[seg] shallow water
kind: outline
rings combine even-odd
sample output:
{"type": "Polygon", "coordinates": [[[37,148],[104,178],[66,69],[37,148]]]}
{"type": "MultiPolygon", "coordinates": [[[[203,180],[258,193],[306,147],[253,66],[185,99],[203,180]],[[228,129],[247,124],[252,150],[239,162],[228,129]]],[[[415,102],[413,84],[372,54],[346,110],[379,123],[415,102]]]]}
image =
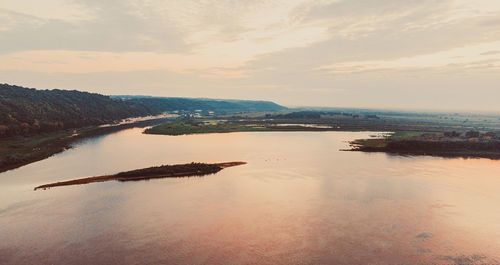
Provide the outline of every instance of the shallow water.
{"type": "Polygon", "coordinates": [[[81,142],[74,148],[42,161],[0,174],[0,263],[13,264],[124,264],[220,264],[262,263],[301,264],[473,264],[500,263],[500,162],[483,159],[449,159],[429,157],[403,157],[355,152],[340,152],[348,140],[366,137],[374,133],[344,132],[258,132],[178,136],[144,135],[141,129],[131,129],[81,142]],[[206,162],[247,161],[247,165],[228,168],[216,174],[203,177],[168,179],[133,182],[106,182],[33,191],[34,186],[58,181],[101,175],[162,164],[186,163],[192,161],[206,162]]]}

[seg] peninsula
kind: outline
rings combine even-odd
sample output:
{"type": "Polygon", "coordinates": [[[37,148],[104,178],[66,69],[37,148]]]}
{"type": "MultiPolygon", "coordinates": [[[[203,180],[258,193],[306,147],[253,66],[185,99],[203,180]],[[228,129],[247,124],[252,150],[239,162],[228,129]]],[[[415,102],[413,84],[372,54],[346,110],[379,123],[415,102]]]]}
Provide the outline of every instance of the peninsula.
{"type": "Polygon", "coordinates": [[[310,111],[299,111],[299,112],[252,115],[233,115],[214,117],[185,117],[168,121],[145,130],[146,134],[180,135],[189,134],[241,132],[288,131],[358,131],[387,132],[381,137],[366,139],[361,139],[350,142],[351,148],[343,151],[383,152],[398,155],[425,155],[447,157],[481,158],[500,159],[500,125],[498,117],[483,115],[472,115],[466,116],[442,114],[430,114],[426,116],[407,113],[395,113],[359,114],[342,112],[310,111]]]}

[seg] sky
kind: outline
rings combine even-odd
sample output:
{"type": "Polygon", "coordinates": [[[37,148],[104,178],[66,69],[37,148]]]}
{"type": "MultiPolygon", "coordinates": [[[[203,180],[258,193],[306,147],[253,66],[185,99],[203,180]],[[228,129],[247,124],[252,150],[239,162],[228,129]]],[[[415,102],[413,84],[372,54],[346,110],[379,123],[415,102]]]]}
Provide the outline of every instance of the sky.
{"type": "Polygon", "coordinates": [[[414,109],[500,111],[500,0],[269,0],[143,0],[0,0],[0,82],[42,89],[74,89],[111,95],[116,94],[273,100],[287,106],[313,106],[414,109]]]}

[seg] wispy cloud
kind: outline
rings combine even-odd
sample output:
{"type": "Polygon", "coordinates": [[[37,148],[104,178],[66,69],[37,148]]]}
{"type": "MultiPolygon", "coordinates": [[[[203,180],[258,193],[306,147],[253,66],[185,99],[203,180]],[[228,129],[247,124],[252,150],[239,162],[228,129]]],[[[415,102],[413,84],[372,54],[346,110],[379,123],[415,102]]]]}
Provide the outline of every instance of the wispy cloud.
{"type": "Polygon", "coordinates": [[[319,69],[327,69],[332,73],[350,73],[374,70],[386,69],[399,70],[430,68],[437,68],[452,65],[459,65],[463,67],[476,66],[485,62],[492,68],[498,68],[500,65],[500,52],[482,52],[493,48],[500,47],[500,41],[489,43],[476,45],[453,49],[440,52],[416,56],[399,58],[394,60],[385,60],[359,61],[335,64],[319,67],[319,69]]]}

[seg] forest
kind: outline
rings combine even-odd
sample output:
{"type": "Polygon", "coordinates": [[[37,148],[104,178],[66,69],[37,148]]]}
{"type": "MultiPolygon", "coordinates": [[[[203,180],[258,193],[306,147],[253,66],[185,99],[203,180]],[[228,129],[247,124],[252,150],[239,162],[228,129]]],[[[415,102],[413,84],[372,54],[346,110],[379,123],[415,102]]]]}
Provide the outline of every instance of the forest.
{"type": "Polygon", "coordinates": [[[57,90],[39,90],[4,84],[0,84],[0,137],[34,134],[44,132],[51,132],[63,129],[75,128],[108,123],[129,117],[142,116],[154,114],[158,111],[145,105],[113,99],[109,97],[98,94],[77,91],[57,90]]]}
{"type": "Polygon", "coordinates": [[[216,114],[254,113],[257,112],[275,112],[287,110],[287,108],[270,101],[237,100],[223,100],[199,98],[187,98],[165,97],[132,96],[112,96],[112,98],[122,99],[129,102],[148,106],[156,110],[169,111],[193,111],[200,110],[204,112],[212,111],[216,114]]]}

